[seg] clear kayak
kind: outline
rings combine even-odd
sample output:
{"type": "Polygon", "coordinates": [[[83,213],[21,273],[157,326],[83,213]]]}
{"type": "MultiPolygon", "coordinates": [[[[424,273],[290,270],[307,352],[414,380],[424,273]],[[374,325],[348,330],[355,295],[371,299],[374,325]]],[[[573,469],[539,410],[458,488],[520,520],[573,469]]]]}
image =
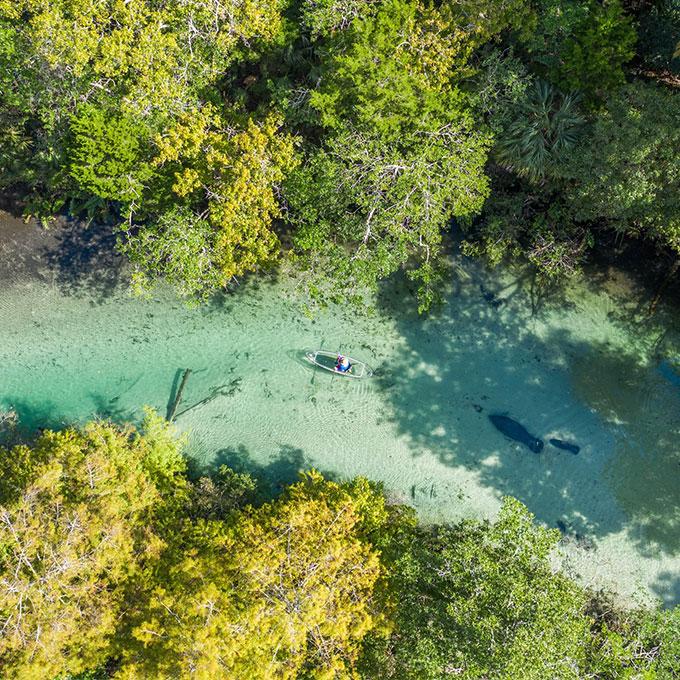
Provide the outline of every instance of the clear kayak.
{"type": "Polygon", "coordinates": [[[350,368],[346,371],[337,371],[335,368],[340,354],[336,352],[332,352],[320,350],[306,353],[306,358],[311,362],[317,366],[324,369],[342,376],[357,378],[366,378],[372,376],[372,371],[368,368],[366,364],[358,360],[347,357],[350,363],[350,368]]]}

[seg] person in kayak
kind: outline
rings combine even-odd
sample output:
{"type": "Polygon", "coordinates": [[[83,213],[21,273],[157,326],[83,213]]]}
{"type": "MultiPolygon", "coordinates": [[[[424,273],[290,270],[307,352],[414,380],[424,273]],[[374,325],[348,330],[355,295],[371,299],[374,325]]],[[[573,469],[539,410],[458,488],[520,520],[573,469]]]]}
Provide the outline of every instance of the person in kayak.
{"type": "Polygon", "coordinates": [[[346,372],[350,369],[351,365],[347,357],[345,357],[339,354],[337,362],[335,366],[335,372],[346,372]]]}

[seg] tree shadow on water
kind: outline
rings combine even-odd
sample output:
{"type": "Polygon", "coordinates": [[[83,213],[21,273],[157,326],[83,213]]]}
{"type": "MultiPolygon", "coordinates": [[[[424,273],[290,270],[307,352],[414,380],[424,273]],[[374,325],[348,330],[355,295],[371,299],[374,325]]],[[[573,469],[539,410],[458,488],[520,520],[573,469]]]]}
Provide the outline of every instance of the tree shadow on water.
{"type": "Polygon", "coordinates": [[[524,502],[539,520],[551,526],[559,525],[574,537],[603,537],[623,531],[640,554],[651,557],[660,552],[673,556],[680,555],[680,431],[678,387],[634,355],[625,355],[605,342],[599,345],[578,341],[569,329],[543,326],[538,334],[526,328],[532,309],[525,309],[522,315],[504,305],[489,305],[472,281],[439,312],[419,320],[408,298],[398,296],[399,314],[394,312],[385,296],[383,312],[394,316],[405,349],[374,377],[392,414],[387,416],[409,443],[415,459],[432,454],[448,467],[473,473],[477,482],[500,496],[509,494],[524,502]],[[495,430],[488,417],[491,413],[505,414],[519,421],[531,434],[544,439],[545,447],[539,455],[495,430]],[[551,447],[549,438],[566,439],[582,447],[579,456],[551,447]]]}
{"type": "Polygon", "coordinates": [[[141,416],[141,410],[122,407],[118,401],[118,395],[110,398],[97,393],[90,393],[90,398],[94,405],[92,419],[99,418],[120,424],[130,422],[139,423],[141,416]]]}
{"type": "Polygon", "coordinates": [[[656,579],[651,588],[655,595],[665,603],[676,603],[680,602],[680,577],[677,572],[662,571],[658,574],[656,579]]]}
{"type": "Polygon", "coordinates": [[[7,401],[12,409],[16,412],[18,419],[16,426],[6,432],[0,432],[0,445],[10,447],[20,443],[28,443],[44,430],[61,430],[68,425],[61,410],[54,402],[43,400],[38,403],[25,398],[19,399],[8,398],[7,401]]]}
{"type": "Polygon", "coordinates": [[[51,271],[55,273],[55,281],[64,293],[84,297],[92,297],[98,304],[110,297],[113,293],[129,280],[129,274],[125,272],[125,259],[116,249],[116,236],[113,225],[93,222],[87,227],[82,220],[69,220],[54,235],[54,241],[43,248],[40,254],[51,271]]]}
{"type": "Polygon", "coordinates": [[[608,483],[619,507],[627,517],[629,538],[636,542],[640,551],[649,558],[662,553],[673,556],[680,553],[680,384],[661,364],[647,365],[638,361],[635,355],[612,351],[606,346],[593,345],[590,352],[579,357],[574,361],[573,380],[577,391],[609,426],[614,435],[615,445],[606,469],[608,483]]]}
{"type": "Polygon", "coordinates": [[[290,445],[284,444],[279,446],[278,452],[267,457],[267,461],[263,463],[255,458],[244,445],[220,449],[210,461],[204,462],[192,457],[188,460],[189,476],[193,479],[214,475],[223,465],[239,473],[247,473],[259,481],[264,481],[263,494],[270,499],[277,496],[285,486],[300,481],[299,473],[314,467],[327,479],[333,479],[333,473],[320,470],[310,462],[302,450],[290,445]]]}

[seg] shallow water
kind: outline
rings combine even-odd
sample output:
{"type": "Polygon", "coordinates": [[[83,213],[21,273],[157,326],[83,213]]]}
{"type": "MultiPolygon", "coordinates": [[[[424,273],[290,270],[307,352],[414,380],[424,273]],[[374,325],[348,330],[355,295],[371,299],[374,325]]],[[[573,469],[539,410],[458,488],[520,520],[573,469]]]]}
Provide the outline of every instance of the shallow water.
{"type": "Polygon", "coordinates": [[[153,300],[130,299],[116,277],[80,273],[77,265],[50,258],[46,248],[35,272],[6,281],[0,299],[0,356],[3,368],[0,405],[14,405],[28,426],[83,422],[97,414],[119,421],[137,421],[144,403],[166,415],[185,367],[193,369],[175,417],[178,428],[189,433],[189,453],[208,469],[222,463],[255,472],[275,484],[293,480],[300,469],[314,467],[337,478],[365,475],[384,482],[391,496],[414,505],[424,520],[455,520],[464,516],[493,518],[503,495],[519,497],[545,525],[562,527],[563,567],[587,584],[613,587],[627,597],[640,589],[670,605],[680,602],[680,340],[675,313],[664,307],[650,320],[635,283],[619,272],[602,272],[557,294],[539,297],[524,271],[486,271],[480,264],[452,255],[452,283],[442,310],[425,319],[418,317],[410,297],[397,281],[385,287],[370,318],[337,308],[311,319],[301,314],[297,303],[285,297],[286,282],[252,282],[198,310],[189,308],[167,291],[157,292],[153,300]],[[303,356],[310,349],[340,350],[377,370],[369,380],[356,380],[313,368],[303,356]],[[487,415],[508,414],[546,443],[539,456],[495,430],[487,415]],[[565,439],[581,447],[578,456],[549,445],[549,438],[565,439]]]}

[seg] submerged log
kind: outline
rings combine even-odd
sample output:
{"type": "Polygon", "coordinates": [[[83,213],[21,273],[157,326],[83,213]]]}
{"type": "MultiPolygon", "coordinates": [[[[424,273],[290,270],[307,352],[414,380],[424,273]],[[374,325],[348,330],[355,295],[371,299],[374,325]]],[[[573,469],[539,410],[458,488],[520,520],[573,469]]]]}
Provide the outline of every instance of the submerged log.
{"type": "Polygon", "coordinates": [[[680,257],[679,255],[671,265],[668,270],[658,289],[656,294],[649,307],[649,314],[650,316],[654,314],[656,307],[661,298],[664,291],[667,286],[680,267],[680,257]]]}
{"type": "Polygon", "coordinates": [[[191,373],[191,369],[186,369],[183,378],[172,406],[168,417],[168,421],[172,421],[177,407],[180,401],[182,393],[190,373],[191,373]]]}

